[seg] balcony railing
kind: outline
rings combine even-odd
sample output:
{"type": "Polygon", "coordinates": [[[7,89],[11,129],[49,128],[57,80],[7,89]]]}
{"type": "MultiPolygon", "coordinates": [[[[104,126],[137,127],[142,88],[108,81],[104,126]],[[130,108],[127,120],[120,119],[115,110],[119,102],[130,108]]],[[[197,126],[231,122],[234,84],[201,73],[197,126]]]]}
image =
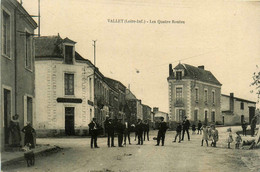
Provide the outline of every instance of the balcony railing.
{"type": "Polygon", "coordinates": [[[183,98],[179,98],[175,99],[175,101],[174,106],[177,107],[184,107],[184,102],[183,98]]]}

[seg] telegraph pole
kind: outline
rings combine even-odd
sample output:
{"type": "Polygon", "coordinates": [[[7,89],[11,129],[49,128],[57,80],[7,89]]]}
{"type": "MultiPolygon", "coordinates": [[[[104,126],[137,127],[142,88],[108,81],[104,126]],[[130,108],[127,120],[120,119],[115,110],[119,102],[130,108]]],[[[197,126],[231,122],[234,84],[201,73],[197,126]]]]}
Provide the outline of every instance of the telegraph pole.
{"type": "Polygon", "coordinates": [[[94,66],[96,66],[96,41],[98,40],[93,40],[94,45],[93,43],[94,49],[94,66]]]}
{"type": "Polygon", "coordinates": [[[96,63],[96,40],[93,40],[94,54],[94,63],[93,76],[94,74],[93,79],[93,86],[94,100],[93,99],[94,103],[94,117],[96,116],[95,113],[96,114],[95,99],[96,99],[95,92],[95,77],[96,63]]]}
{"type": "Polygon", "coordinates": [[[40,0],[38,0],[38,37],[40,37],[40,0]]]}

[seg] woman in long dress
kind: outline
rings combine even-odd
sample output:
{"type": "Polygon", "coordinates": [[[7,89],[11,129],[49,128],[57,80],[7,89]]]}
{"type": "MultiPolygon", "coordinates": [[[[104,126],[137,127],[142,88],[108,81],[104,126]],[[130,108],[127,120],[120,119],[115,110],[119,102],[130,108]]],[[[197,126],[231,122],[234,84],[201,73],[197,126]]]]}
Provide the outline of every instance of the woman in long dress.
{"type": "Polygon", "coordinates": [[[15,146],[20,146],[21,137],[19,123],[19,115],[15,114],[17,115],[13,116],[10,122],[10,128],[9,126],[10,132],[10,139],[11,145],[17,147],[15,146]]]}

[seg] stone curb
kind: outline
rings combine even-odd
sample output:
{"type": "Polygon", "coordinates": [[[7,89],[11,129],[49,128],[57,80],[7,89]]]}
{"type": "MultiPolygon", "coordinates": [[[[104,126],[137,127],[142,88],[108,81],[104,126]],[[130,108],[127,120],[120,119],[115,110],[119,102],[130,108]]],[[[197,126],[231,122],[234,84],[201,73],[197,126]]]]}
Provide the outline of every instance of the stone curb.
{"type": "MultiPolygon", "coordinates": [[[[59,150],[63,149],[58,146],[54,146],[56,145],[52,146],[51,146],[45,149],[39,150],[34,150],[35,157],[36,156],[40,154],[45,152],[49,152],[57,150],[59,150]]],[[[8,165],[8,164],[23,160],[24,160],[24,155],[22,154],[20,155],[19,156],[12,159],[1,161],[1,165],[2,167],[8,165]]]]}

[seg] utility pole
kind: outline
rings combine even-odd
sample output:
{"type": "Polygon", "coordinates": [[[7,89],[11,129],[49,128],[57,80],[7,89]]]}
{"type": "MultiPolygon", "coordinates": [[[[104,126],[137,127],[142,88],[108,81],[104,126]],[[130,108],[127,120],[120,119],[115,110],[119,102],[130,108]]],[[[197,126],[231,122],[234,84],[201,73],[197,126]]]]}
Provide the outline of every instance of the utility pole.
{"type": "Polygon", "coordinates": [[[40,37],[40,0],[38,0],[38,37],[40,37]]]}
{"type": "Polygon", "coordinates": [[[96,113],[95,102],[96,97],[95,92],[95,76],[96,72],[95,74],[96,66],[96,40],[93,40],[94,54],[94,63],[93,76],[94,74],[93,79],[93,89],[94,97],[93,95],[94,99],[93,102],[94,100],[94,118],[96,113]]]}

